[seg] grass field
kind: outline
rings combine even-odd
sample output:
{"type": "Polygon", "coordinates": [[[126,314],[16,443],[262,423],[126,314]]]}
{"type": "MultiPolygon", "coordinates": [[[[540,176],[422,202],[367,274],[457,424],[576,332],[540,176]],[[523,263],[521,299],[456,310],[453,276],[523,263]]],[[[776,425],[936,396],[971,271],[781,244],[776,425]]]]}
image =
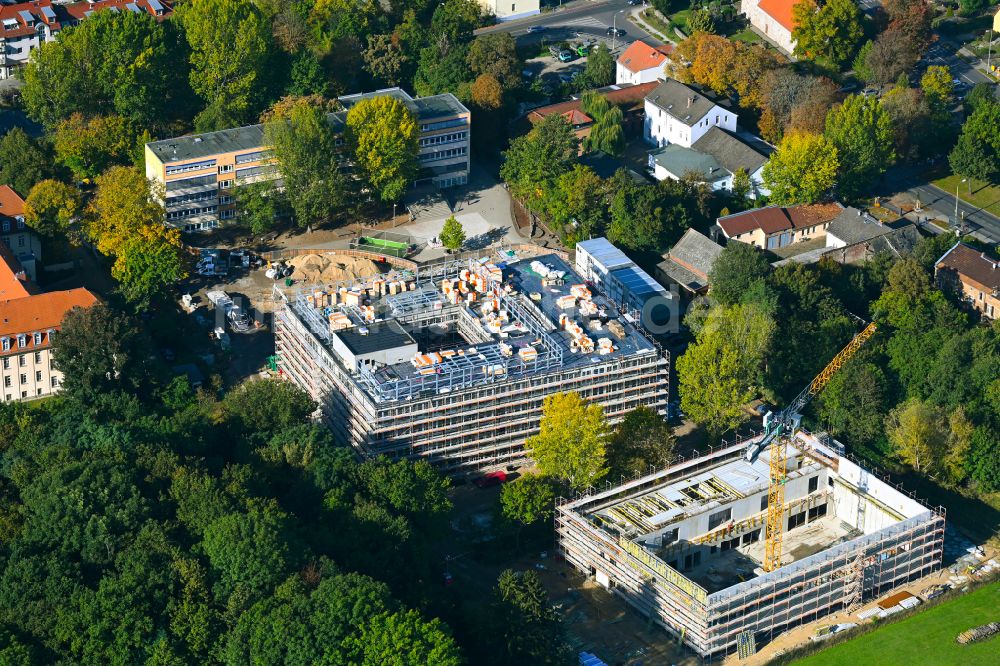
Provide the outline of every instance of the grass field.
{"type": "Polygon", "coordinates": [[[795,662],[796,666],[832,666],[874,664],[881,666],[913,666],[922,665],[945,666],[987,666],[1000,664],[1000,636],[987,641],[964,646],[955,643],[955,638],[962,631],[993,621],[1000,621],[1000,583],[994,583],[971,593],[871,632],[855,639],[795,662]]]}
{"type": "Polygon", "coordinates": [[[735,41],[741,41],[749,44],[760,43],[764,40],[759,35],[749,28],[745,28],[740,31],[728,36],[729,39],[735,41]]]}
{"type": "Polygon", "coordinates": [[[956,175],[949,176],[931,181],[933,184],[953,196],[958,185],[959,189],[959,198],[963,201],[974,205],[996,215],[1000,215],[1000,187],[973,180],[971,184],[971,195],[969,183],[961,183],[961,177],[956,175]]]}

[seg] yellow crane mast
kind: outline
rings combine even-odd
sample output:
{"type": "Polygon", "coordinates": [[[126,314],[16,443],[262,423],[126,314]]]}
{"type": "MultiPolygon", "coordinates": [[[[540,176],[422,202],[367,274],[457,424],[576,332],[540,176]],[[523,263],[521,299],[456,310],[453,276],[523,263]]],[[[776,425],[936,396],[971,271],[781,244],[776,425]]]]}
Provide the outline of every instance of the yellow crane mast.
{"type": "Polygon", "coordinates": [[[747,452],[747,458],[752,461],[765,446],[769,446],[769,480],[767,516],[765,538],[765,555],[762,567],[767,573],[781,567],[782,540],[784,513],[784,488],[787,478],[787,443],[801,419],[801,409],[827,385],[836,372],[871,338],[877,327],[873,321],[853,338],[812,381],[786,409],[765,424],[766,434],[759,443],[751,445],[747,452]]]}

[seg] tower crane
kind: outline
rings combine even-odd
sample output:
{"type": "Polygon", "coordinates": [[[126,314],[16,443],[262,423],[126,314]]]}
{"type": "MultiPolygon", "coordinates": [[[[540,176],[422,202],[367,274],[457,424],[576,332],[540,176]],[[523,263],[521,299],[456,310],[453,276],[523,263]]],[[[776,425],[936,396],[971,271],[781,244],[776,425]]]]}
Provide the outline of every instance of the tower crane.
{"type": "Polygon", "coordinates": [[[787,472],[787,441],[798,428],[802,420],[801,412],[808,402],[824,388],[836,373],[872,337],[877,327],[873,321],[856,335],[787,407],[776,414],[769,411],[764,420],[765,436],[748,446],[745,456],[747,461],[753,462],[764,448],[769,448],[769,482],[763,570],[769,572],[780,567],[782,541],[784,505],[784,488],[787,472]]]}

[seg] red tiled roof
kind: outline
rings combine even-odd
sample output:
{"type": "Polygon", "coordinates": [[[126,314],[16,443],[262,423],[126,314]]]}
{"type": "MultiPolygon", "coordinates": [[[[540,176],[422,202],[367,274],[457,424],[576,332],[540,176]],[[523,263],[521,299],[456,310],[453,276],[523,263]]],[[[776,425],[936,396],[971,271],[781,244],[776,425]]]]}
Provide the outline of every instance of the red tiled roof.
{"type": "MultiPolygon", "coordinates": [[[[651,82],[637,85],[627,86],[617,89],[605,91],[599,91],[611,104],[623,106],[642,102],[647,94],[656,88],[659,82],[651,82]]],[[[537,108],[528,113],[528,117],[532,123],[537,122],[548,115],[557,114],[565,115],[574,111],[581,111],[581,100],[571,100],[569,101],[537,108]]]]}
{"type": "Polygon", "coordinates": [[[617,62],[630,71],[637,72],[652,68],[662,67],[673,49],[672,45],[653,47],[640,40],[636,40],[620,55],[617,62]]]}
{"type": "Polygon", "coordinates": [[[954,271],[964,278],[970,279],[990,289],[1000,290],[1000,261],[963,243],[958,243],[939,260],[936,267],[954,271]]]}
{"type": "Polygon", "coordinates": [[[0,243],[0,299],[16,299],[30,296],[32,292],[29,288],[23,268],[18,260],[5,244],[0,243]]]}
{"type": "Polygon", "coordinates": [[[761,0],[758,5],[761,10],[770,16],[781,25],[790,31],[794,30],[795,25],[792,10],[794,5],[797,4],[798,0],[761,0]]]}
{"type": "Polygon", "coordinates": [[[0,216],[15,217],[20,216],[24,214],[24,200],[8,185],[0,185],[0,216]]]}
{"type": "Polygon", "coordinates": [[[148,14],[155,16],[158,20],[162,20],[172,13],[172,3],[165,0],[159,0],[164,9],[163,14],[157,17],[148,0],[97,0],[93,2],[79,2],[65,6],[69,14],[78,20],[85,18],[88,12],[114,8],[120,11],[130,11],[127,6],[133,4],[148,14]]]}
{"type": "Polygon", "coordinates": [[[82,20],[92,12],[113,8],[121,12],[132,11],[128,6],[133,5],[141,11],[162,20],[171,14],[173,5],[165,0],[159,0],[164,12],[158,16],[148,0],[96,0],[92,2],[83,1],[70,4],[53,4],[52,0],[32,0],[17,4],[0,6],[0,37],[7,39],[36,35],[38,25],[47,25],[52,33],[57,32],[67,25],[72,25],[82,20]],[[30,27],[21,12],[26,12],[32,16],[34,22],[30,27]],[[55,19],[48,19],[43,12],[43,8],[50,8],[55,19]],[[8,29],[3,26],[3,20],[16,22],[16,26],[8,29]]]}
{"type": "Polygon", "coordinates": [[[774,206],[756,209],[718,219],[718,224],[729,238],[760,229],[766,234],[770,234],[784,230],[791,229],[792,225],[785,210],[779,207],[774,206]]]}
{"type": "Polygon", "coordinates": [[[786,212],[794,228],[805,228],[830,222],[838,216],[844,210],[842,206],[836,203],[822,204],[800,205],[791,208],[787,208],[786,212]]]}
{"type": "MultiPolygon", "coordinates": [[[[0,300],[0,336],[10,337],[22,334],[29,335],[35,332],[44,333],[50,329],[58,329],[65,314],[75,307],[88,307],[97,303],[98,299],[93,293],[83,287],[68,290],[45,293],[9,300],[0,300]]],[[[25,348],[15,349],[13,344],[9,351],[16,352],[25,348]]],[[[41,346],[45,346],[48,342],[46,335],[41,346]]],[[[33,341],[29,341],[29,346],[33,345],[33,341]]]]}

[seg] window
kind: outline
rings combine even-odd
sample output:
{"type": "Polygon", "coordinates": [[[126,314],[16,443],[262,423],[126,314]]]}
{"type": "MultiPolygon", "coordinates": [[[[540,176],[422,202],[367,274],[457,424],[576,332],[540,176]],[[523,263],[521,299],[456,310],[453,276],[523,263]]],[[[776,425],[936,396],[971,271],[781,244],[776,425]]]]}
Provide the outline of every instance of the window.
{"type": "Polygon", "coordinates": [[[51,378],[51,387],[53,388],[57,388],[59,383],[58,377],[54,376],[52,377],[51,378]]]}
{"type": "Polygon", "coordinates": [[[9,357],[4,357],[2,360],[2,368],[5,369],[9,369],[10,367],[10,361],[9,357]]]}
{"type": "Polygon", "coordinates": [[[229,173],[233,171],[235,165],[229,164],[224,165],[218,165],[218,173],[222,174],[225,173],[229,173]]]}
{"type": "Polygon", "coordinates": [[[728,508],[709,515],[709,524],[708,529],[712,530],[716,528],[720,525],[730,520],[732,513],[731,508],[728,508]]]}
{"type": "Polygon", "coordinates": [[[808,481],[808,492],[810,493],[815,492],[818,488],[818,482],[819,478],[818,475],[811,477],[808,481]]]}
{"type": "Polygon", "coordinates": [[[24,348],[27,344],[27,336],[22,334],[17,336],[18,346],[20,348],[24,348]]]}
{"type": "Polygon", "coordinates": [[[216,160],[213,159],[181,165],[172,165],[165,168],[166,175],[169,175],[210,168],[216,165],[216,160]]]}
{"type": "Polygon", "coordinates": [[[11,387],[11,377],[9,376],[5,376],[4,379],[4,387],[7,388],[11,387]]]}
{"type": "Polygon", "coordinates": [[[27,375],[25,374],[20,374],[20,384],[22,384],[22,385],[27,383],[27,375]]]}
{"type": "Polygon", "coordinates": [[[269,159],[271,155],[269,151],[253,151],[255,152],[246,153],[236,156],[235,161],[236,165],[269,159]]]}
{"type": "Polygon", "coordinates": [[[511,10],[512,14],[514,12],[516,8],[516,4],[512,4],[511,6],[511,10]]]}
{"type": "Polygon", "coordinates": [[[677,541],[679,534],[679,528],[675,528],[665,531],[661,536],[661,546],[666,546],[671,544],[677,541]]]}
{"type": "Polygon", "coordinates": [[[223,204],[223,205],[232,203],[234,198],[230,195],[223,195],[219,197],[219,204],[223,204]]]}
{"type": "Polygon", "coordinates": [[[0,340],[0,347],[4,351],[10,350],[11,344],[10,337],[5,337],[0,340]]]}
{"type": "Polygon", "coordinates": [[[18,219],[17,217],[17,230],[21,230],[25,229],[25,222],[23,218],[19,217],[18,219]]]}
{"type": "Polygon", "coordinates": [[[41,363],[41,352],[35,352],[34,357],[34,361],[37,365],[41,363]]]}
{"type": "Polygon", "coordinates": [[[806,519],[806,512],[803,512],[793,515],[788,518],[788,525],[787,529],[791,530],[795,528],[804,524],[806,519]]]}
{"type": "Polygon", "coordinates": [[[35,376],[35,381],[37,382],[41,382],[42,380],[42,372],[40,371],[36,371],[35,376]]]}
{"type": "Polygon", "coordinates": [[[219,180],[218,185],[219,189],[226,189],[231,187],[234,182],[230,179],[223,180],[219,180]]]}
{"type": "Polygon", "coordinates": [[[42,333],[36,331],[33,335],[33,340],[35,345],[41,345],[42,343],[42,333]]]}
{"type": "Polygon", "coordinates": [[[24,235],[20,235],[18,238],[18,246],[20,247],[24,247],[25,241],[24,235]]]}
{"type": "Polygon", "coordinates": [[[227,209],[220,212],[220,218],[226,220],[234,218],[235,214],[235,209],[227,209]]]}
{"type": "Polygon", "coordinates": [[[760,505],[760,511],[764,511],[767,510],[768,504],[768,496],[764,494],[761,498],[760,505]]]}
{"type": "Polygon", "coordinates": [[[25,367],[26,365],[26,356],[22,354],[23,355],[19,355],[18,360],[19,358],[19,366],[21,367],[25,367]]]}

